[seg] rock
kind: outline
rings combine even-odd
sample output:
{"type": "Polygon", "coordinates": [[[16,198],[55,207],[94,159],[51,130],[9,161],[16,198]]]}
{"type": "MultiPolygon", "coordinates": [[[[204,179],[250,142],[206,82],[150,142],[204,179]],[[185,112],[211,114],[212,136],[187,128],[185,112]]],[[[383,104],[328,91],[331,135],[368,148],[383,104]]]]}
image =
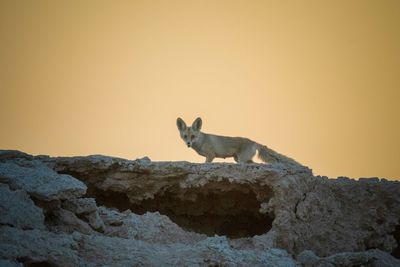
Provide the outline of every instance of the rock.
{"type": "Polygon", "coordinates": [[[354,180],[348,178],[334,179],[313,176],[311,170],[300,165],[270,164],[194,164],[186,162],[154,162],[144,159],[132,161],[98,155],[86,157],[54,158],[43,156],[34,157],[21,152],[0,151],[0,208],[0,260],[6,264],[35,266],[255,266],[399,266],[400,249],[398,245],[400,238],[400,183],[377,178],[354,180]]]}
{"type": "Polygon", "coordinates": [[[85,214],[94,213],[97,209],[96,202],[94,198],[76,198],[74,199],[69,199],[63,202],[62,207],[63,205],[63,208],[68,210],[78,215],[85,214]]]}
{"type": "Polygon", "coordinates": [[[16,228],[6,227],[0,227],[0,258],[9,261],[18,261],[26,266],[35,263],[39,266],[84,266],[81,261],[77,252],[78,246],[77,242],[73,240],[72,235],[62,234],[55,234],[47,231],[37,230],[24,230],[16,228]]]}
{"type": "Polygon", "coordinates": [[[11,161],[1,160],[0,163],[0,182],[7,184],[14,190],[22,190],[27,192],[32,196],[47,201],[57,199],[66,199],[78,197],[84,195],[86,192],[86,186],[80,181],[68,175],[59,174],[54,171],[38,160],[30,160],[17,158],[11,161]]]}
{"type": "Polygon", "coordinates": [[[23,264],[19,263],[15,261],[4,260],[0,260],[0,266],[5,267],[23,267],[23,264]]]}
{"type": "Polygon", "coordinates": [[[10,190],[8,186],[0,183],[0,225],[6,225],[15,227],[23,229],[38,229],[42,230],[45,229],[44,220],[44,216],[42,210],[36,206],[26,193],[26,192],[20,190],[14,191],[10,190]]]}
{"type": "Polygon", "coordinates": [[[200,234],[185,231],[175,224],[166,216],[161,215],[157,212],[153,213],[148,212],[140,216],[129,211],[122,213],[115,210],[111,210],[104,207],[100,207],[99,210],[100,215],[105,224],[105,234],[108,236],[125,238],[130,239],[134,239],[146,241],[154,243],[172,243],[193,244],[206,238],[207,236],[200,234]]]}
{"type": "Polygon", "coordinates": [[[318,262],[322,259],[320,257],[316,256],[314,252],[310,250],[305,250],[297,255],[296,258],[304,267],[311,267],[316,266],[320,263],[318,262]]]}
{"type": "Polygon", "coordinates": [[[277,249],[272,249],[261,251],[231,249],[225,237],[208,238],[193,245],[188,245],[177,243],[166,245],[135,240],[95,235],[86,235],[76,232],[71,235],[50,233],[46,231],[13,229],[9,227],[0,227],[0,258],[10,260],[17,259],[24,264],[29,264],[57,266],[175,266],[208,266],[212,265],[225,266],[283,266],[287,267],[298,266],[295,260],[284,251],[277,249]]]}
{"type": "Polygon", "coordinates": [[[33,156],[23,152],[16,150],[0,150],[0,160],[9,159],[31,159],[35,158],[33,156]]]}
{"type": "Polygon", "coordinates": [[[400,220],[400,188],[398,182],[381,182],[377,181],[365,182],[328,180],[324,182],[318,180],[311,191],[305,193],[303,198],[296,206],[295,212],[296,218],[288,233],[300,233],[294,238],[297,248],[313,250],[318,256],[325,256],[341,252],[352,251],[361,251],[371,248],[377,248],[390,253],[398,246],[393,234],[400,220]]]}
{"type": "Polygon", "coordinates": [[[134,213],[159,212],[165,215],[184,229],[212,236],[216,234],[231,237],[254,237],[251,242],[255,246],[283,248],[294,254],[307,250],[313,250],[319,257],[347,251],[361,251],[371,248],[377,248],[390,253],[398,246],[394,234],[400,221],[400,183],[380,180],[376,178],[357,181],[343,177],[339,180],[313,176],[310,170],[301,166],[276,164],[193,164],[185,162],[144,162],[97,156],[92,157],[58,158],[49,159],[48,164],[57,171],[70,174],[84,181],[89,187],[88,194],[103,205],[124,210],[131,209],[134,213]]]}
{"type": "Polygon", "coordinates": [[[146,156],[147,157],[144,157],[136,160],[138,161],[142,164],[150,163],[151,161],[151,159],[150,158],[146,156]]]}
{"type": "Polygon", "coordinates": [[[86,259],[90,258],[90,262],[94,265],[117,266],[208,266],[279,266],[291,267],[289,266],[298,266],[295,260],[284,251],[277,249],[272,249],[263,251],[241,250],[232,249],[224,238],[208,238],[193,245],[174,243],[167,246],[162,244],[144,242],[130,239],[115,238],[100,236],[88,236],[82,235],[79,244],[82,252],[81,256],[86,259]]]}
{"type": "Polygon", "coordinates": [[[400,261],[389,254],[379,250],[375,249],[361,252],[345,252],[336,254],[323,258],[317,257],[313,252],[309,251],[305,251],[299,254],[296,258],[305,267],[313,267],[336,266],[359,266],[382,267],[393,267],[400,266],[400,261]]]}
{"type": "Polygon", "coordinates": [[[71,232],[77,231],[86,234],[93,234],[94,232],[92,228],[90,227],[88,223],[78,218],[75,214],[70,211],[62,209],[60,209],[54,212],[54,216],[56,217],[56,221],[55,226],[52,226],[52,230],[58,232],[73,233],[71,232]]]}
{"type": "Polygon", "coordinates": [[[90,213],[85,215],[85,217],[89,224],[93,229],[97,231],[104,232],[105,230],[105,226],[103,221],[96,210],[96,211],[90,213]]]}

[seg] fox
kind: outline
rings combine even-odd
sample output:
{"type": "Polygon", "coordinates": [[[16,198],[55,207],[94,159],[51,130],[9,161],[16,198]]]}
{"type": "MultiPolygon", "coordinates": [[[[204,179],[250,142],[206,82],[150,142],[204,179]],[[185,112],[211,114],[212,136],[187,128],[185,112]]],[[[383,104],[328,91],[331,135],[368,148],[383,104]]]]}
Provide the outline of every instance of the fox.
{"type": "Polygon", "coordinates": [[[279,153],[263,145],[244,137],[237,137],[223,136],[205,133],[201,131],[202,124],[202,120],[200,117],[196,118],[189,128],[184,121],[178,116],[176,123],[182,139],[188,147],[193,149],[200,155],[206,158],[205,163],[211,163],[216,158],[228,158],[232,157],[238,163],[254,163],[253,158],[257,152],[260,160],[266,163],[276,163],[278,162],[288,164],[299,164],[294,160],[279,153]]]}

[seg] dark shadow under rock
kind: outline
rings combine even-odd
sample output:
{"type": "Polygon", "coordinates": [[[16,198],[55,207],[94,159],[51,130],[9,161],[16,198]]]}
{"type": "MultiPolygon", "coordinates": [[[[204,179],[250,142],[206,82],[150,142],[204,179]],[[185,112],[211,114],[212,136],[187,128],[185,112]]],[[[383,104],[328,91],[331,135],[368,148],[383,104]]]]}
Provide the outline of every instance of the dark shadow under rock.
{"type": "MultiPolygon", "coordinates": [[[[171,220],[184,229],[210,236],[219,235],[223,235],[233,238],[250,237],[267,233],[272,227],[273,216],[268,214],[263,214],[259,212],[261,203],[249,186],[244,185],[238,186],[224,182],[216,182],[207,184],[202,187],[190,188],[181,188],[177,186],[171,187],[161,193],[154,196],[154,198],[144,200],[139,203],[131,204],[126,194],[95,189],[89,185],[88,195],[96,198],[99,205],[118,208],[121,212],[128,209],[138,214],[143,214],[149,211],[154,212],[158,211],[161,214],[168,216],[171,220]]],[[[265,191],[272,191],[266,186],[265,191]]]]}
{"type": "Polygon", "coordinates": [[[395,227],[395,233],[394,231],[393,235],[397,242],[397,248],[395,248],[392,252],[392,256],[397,257],[395,258],[400,258],[400,224],[395,227]]]}

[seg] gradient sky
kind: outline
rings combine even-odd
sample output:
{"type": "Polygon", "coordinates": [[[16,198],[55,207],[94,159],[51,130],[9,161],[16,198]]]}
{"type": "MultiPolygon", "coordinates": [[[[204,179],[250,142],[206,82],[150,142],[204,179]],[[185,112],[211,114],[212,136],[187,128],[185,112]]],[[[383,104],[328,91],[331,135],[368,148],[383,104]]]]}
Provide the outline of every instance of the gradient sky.
{"type": "Polygon", "coordinates": [[[205,132],[224,135],[248,137],[295,159],[313,169],[315,174],[335,176],[400,178],[400,0],[278,1],[75,1],[39,1],[0,0],[0,148],[22,150],[29,153],[57,156],[104,154],[133,159],[148,156],[153,160],[184,160],[203,163],[204,159],[180,140],[175,121],[180,115],[188,124],[201,115],[205,132]]]}

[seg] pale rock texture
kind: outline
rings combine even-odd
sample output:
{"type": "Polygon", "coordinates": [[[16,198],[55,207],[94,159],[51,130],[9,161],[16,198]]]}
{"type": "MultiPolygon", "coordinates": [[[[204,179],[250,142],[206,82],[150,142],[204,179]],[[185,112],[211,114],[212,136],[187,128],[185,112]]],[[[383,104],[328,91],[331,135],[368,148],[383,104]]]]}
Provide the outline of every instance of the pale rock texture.
{"type": "Polygon", "coordinates": [[[170,220],[167,216],[161,215],[157,212],[154,213],[148,212],[142,215],[133,214],[130,210],[121,213],[114,209],[110,209],[103,207],[99,207],[99,213],[106,227],[104,234],[107,236],[141,240],[150,242],[165,243],[163,244],[173,243],[193,244],[208,237],[208,236],[191,232],[186,232],[170,220]]]}
{"type": "Polygon", "coordinates": [[[391,253],[398,245],[393,234],[398,226],[400,217],[400,183],[376,179],[361,179],[357,181],[346,178],[334,179],[313,176],[309,169],[299,166],[287,166],[280,164],[261,165],[257,164],[193,164],[185,162],[169,162],[131,161],[101,156],[92,157],[58,158],[49,160],[48,164],[58,171],[78,177],[88,185],[88,192],[103,204],[120,208],[122,210],[130,208],[134,212],[157,211],[167,215],[175,222],[187,229],[210,235],[217,234],[225,234],[231,237],[248,237],[257,234],[251,241],[258,247],[280,247],[296,254],[308,249],[320,256],[349,251],[362,251],[372,248],[378,248],[391,253]],[[251,218],[247,221],[243,221],[241,225],[252,224],[252,228],[261,228],[255,233],[232,225],[239,222],[245,218],[251,218]]]}
{"type": "Polygon", "coordinates": [[[133,161],[103,156],[52,158],[45,156],[32,156],[16,151],[0,151],[0,266],[283,266],[400,266],[399,253],[400,225],[400,183],[376,179],[363,179],[357,181],[346,178],[334,179],[314,176],[308,168],[296,165],[270,164],[194,164],[186,162],[153,162],[147,158],[133,161]]]}
{"type": "Polygon", "coordinates": [[[67,199],[84,195],[86,191],[86,187],[84,183],[68,175],[60,175],[50,169],[39,160],[28,160],[24,158],[18,158],[11,161],[3,160],[0,164],[0,183],[6,183],[14,190],[18,189],[26,191],[31,195],[39,199],[45,200],[47,201],[57,199],[67,199]]]}
{"type": "Polygon", "coordinates": [[[8,185],[0,184],[0,225],[6,225],[18,228],[25,229],[45,229],[44,220],[44,216],[41,209],[35,205],[26,192],[19,190],[14,191],[9,189],[8,185]]]}
{"type": "Polygon", "coordinates": [[[64,208],[72,212],[80,215],[81,214],[89,214],[95,212],[96,212],[97,208],[95,199],[93,198],[77,198],[73,199],[69,199],[63,202],[63,208],[64,208]]]}
{"type": "Polygon", "coordinates": [[[399,260],[397,260],[387,253],[376,249],[359,252],[344,252],[335,254],[327,257],[321,258],[317,256],[311,251],[304,251],[297,256],[297,260],[305,267],[319,267],[348,266],[355,266],[386,267],[399,266],[399,260]]]}
{"type": "Polygon", "coordinates": [[[0,266],[3,267],[23,267],[23,264],[20,263],[15,261],[3,260],[0,259],[0,266]]]}

